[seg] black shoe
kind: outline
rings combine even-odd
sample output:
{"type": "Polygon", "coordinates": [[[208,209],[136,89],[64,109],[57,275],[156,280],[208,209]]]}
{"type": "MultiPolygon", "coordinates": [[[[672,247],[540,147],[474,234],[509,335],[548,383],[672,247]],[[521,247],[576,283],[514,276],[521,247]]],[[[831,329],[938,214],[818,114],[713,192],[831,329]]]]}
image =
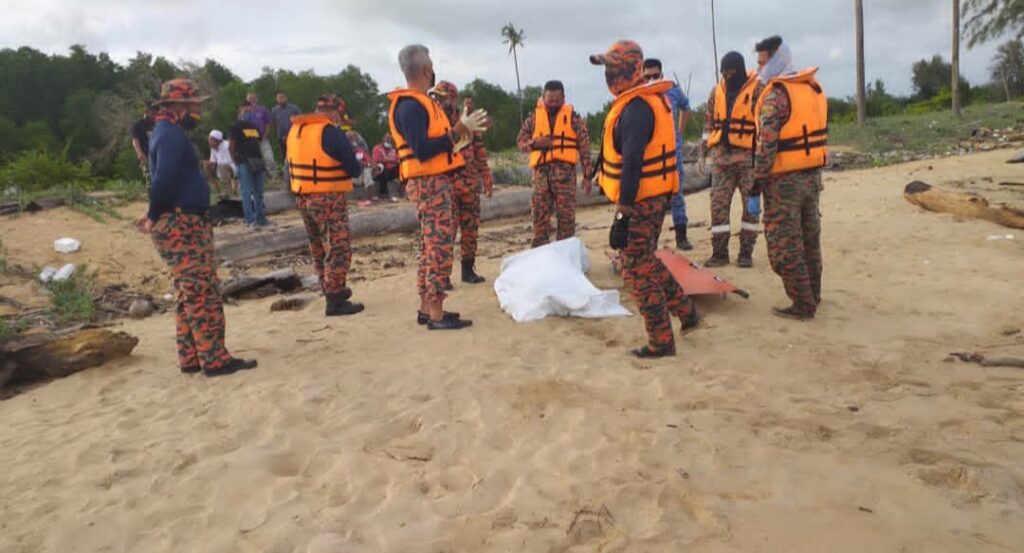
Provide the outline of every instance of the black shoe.
{"type": "MultiPolygon", "coordinates": [[[[423,312],[417,311],[417,325],[426,325],[430,322],[429,315],[423,312]]],[[[451,319],[456,320],[460,319],[460,314],[456,312],[449,312],[445,311],[443,314],[443,320],[451,319]]]]}
{"type": "Polygon", "coordinates": [[[184,374],[193,374],[197,373],[201,371],[201,367],[198,364],[194,365],[184,366],[180,367],[180,372],[184,374]]]}
{"type": "Polygon", "coordinates": [[[676,355],[674,348],[655,349],[648,345],[637,349],[631,350],[629,354],[641,359],[651,359],[674,356],[676,355]]]}
{"type": "Polygon", "coordinates": [[[804,321],[813,319],[815,315],[813,312],[809,312],[798,310],[794,305],[786,308],[773,308],[773,314],[779,317],[804,321]]]}
{"type": "Polygon", "coordinates": [[[443,289],[446,291],[450,291],[454,290],[454,286],[451,282],[450,278],[449,278],[445,280],[445,283],[443,289]]]}
{"type": "Polygon", "coordinates": [[[741,268],[752,268],[752,256],[748,254],[746,256],[742,252],[737,259],[737,266],[741,268]]]}
{"type": "Polygon", "coordinates": [[[473,284],[477,284],[485,282],[485,278],[475,273],[474,267],[475,263],[474,259],[462,259],[462,274],[461,278],[462,282],[473,284]]]}
{"type": "Polygon", "coordinates": [[[349,287],[344,287],[339,293],[333,294],[338,300],[343,301],[349,300],[352,296],[352,291],[349,287]]]}
{"type": "Polygon", "coordinates": [[[241,370],[246,370],[254,368],[258,365],[257,360],[252,360],[233,358],[219,368],[215,369],[206,369],[203,371],[206,377],[212,377],[229,375],[241,370]]]}
{"type": "Polygon", "coordinates": [[[712,268],[726,266],[730,263],[728,252],[716,252],[706,261],[703,266],[712,268]]]}
{"type": "Polygon", "coordinates": [[[674,227],[676,243],[676,248],[682,251],[689,251],[694,248],[687,238],[687,229],[686,225],[681,225],[674,227]]]}
{"type": "Polygon", "coordinates": [[[344,316],[358,314],[364,310],[364,305],[359,303],[355,303],[348,301],[337,301],[333,303],[329,302],[325,310],[325,316],[344,316]]]}
{"type": "Polygon", "coordinates": [[[680,331],[685,334],[699,325],[700,319],[694,302],[692,298],[689,299],[690,307],[689,313],[685,317],[681,318],[681,324],[680,331]]]}
{"type": "Polygon", "coordinates": [[[472,321],[468,320],[444,318],[440,322],[431,320],[426,325],[428,330],[458,330],[472,326],[472,321]]]}

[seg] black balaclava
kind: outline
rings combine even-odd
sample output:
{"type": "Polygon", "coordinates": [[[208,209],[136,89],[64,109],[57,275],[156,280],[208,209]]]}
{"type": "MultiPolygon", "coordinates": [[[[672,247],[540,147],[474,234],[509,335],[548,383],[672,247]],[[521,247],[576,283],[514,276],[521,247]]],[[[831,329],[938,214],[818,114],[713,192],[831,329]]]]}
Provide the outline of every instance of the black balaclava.
{"type": "Polygon", "coordinates": [[[739,93],[748,79],[745,67],[745,62],[743,57],[740,53],[733,51],[724,55],[721,61],[721,69],[723,72],[730,69],[735,70],[734,75],[726,81],[726,107],[725,111],[726,115],[726,122],[723,128],[723,134],[722,141],[728,146],[728,135],[730,131],[730,120],[733,107],[739,93]]]}

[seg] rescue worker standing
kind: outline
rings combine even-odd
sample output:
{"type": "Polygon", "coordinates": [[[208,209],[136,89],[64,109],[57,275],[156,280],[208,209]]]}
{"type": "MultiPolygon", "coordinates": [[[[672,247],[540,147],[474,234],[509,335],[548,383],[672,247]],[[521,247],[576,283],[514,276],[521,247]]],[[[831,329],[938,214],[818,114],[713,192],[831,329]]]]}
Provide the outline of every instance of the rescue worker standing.
{"type": "Polygon", "coordinates": [[[258,362],[231,357],[225,345],[225,323],[222,299],[214,261],[213,226],[208,216],[210,188],[200,168],[198,152],[186,134],[198,126],[200,104],[210,97],[200,95],[194,83],[187,79],[175,79],[162,84],[155,126],[148,150],[152,178],[149,194],[149,210],[135,222],[140,232],[151,235],[156,249],[171,269],[177,300],[176,312],[178,361],[182,373],[203,373],[208,377],[224,375],[255,367],[258,362]]]}
{"type": "MultiPolygon", "coordinates": [[[[477,251],[481,211],[481,178],[488,197],[493,195],[493,182],[487,160],[487,152],[478,133],[473,133],[473,137],[467,146],[459,151],[466,164],[452,172],[453,190],[452,199],[454,232],[453,236],[461,234],[460,248],[461,258],[461,282],[473,284],[483,283],[486,279],[475,272],[475,259],[477,251]]],[[[447,81],[442,81],[432,88],[430,94],[442,107],[451,125],[456,125],[459,119],[458,92],[456,85],[447,81]]]]}
{"type": "Polygon", "coordinates": [[[344,102],[335,94],[324,94],[319,97],[315,113],[295,116],[286,138],[286,157],[291,190],[296,196],[296,204],[301,213],[307,234],[312,261],[326,300],[325,316],[351,315],[363,311],[364,305],[350,301],[353,292],[347,286],[347,276],[351,262],[351,245],[349,233],[349,218],[346,194],[353,190],[353,180],[361,175],[364,166],[356,158],[348,139],[340,129],[346,110],[344,102]]]}
{"type": "Polygon", "coordinates": [[[389,125],[398,150],[400,179],[406,180],[409,197],[416,202],[420,224],[420,242],[418,288],[421,302],[417,315],[417,323],[426,325],[429,330],[456,330],[471,326],[472,321],[461,319],[458,313],[446,313],[443,308],[446,281],[450,274],[452,264],[454,231],[452,197],[453,171],[465,165],[465,160],[458,151],[470,142],[473,133],[485,130],[486,112],[479,110],[470,114],[465,111],[453,127],[442,110],[426,93],[437,81],[428,49],[421,45],[410,45],[401,50],[397,59],[407,82],[407,88],[390,92],[389,125]]]}
{"type": "Polygon", "coordinates": [[[584,119],[573,110],[573,106],[565,102],[564,85],[559,81],[550,81],[545,84],[543,93],[533,114],[524,121],[517,139],[518,150],[530,153],[529,165],[533,172],[532,181],[533,193],[531,205],[533,228],[532,248],[547,244],[550,240],[552,208],[557,220],[557,240],[567,239],[575,235],[576,187],[576,165],[581,164],[584,176],[583,183],[584,192],[589,194],[592,186],[589,179],[592,165],[588,130],[584,119]]]}
{"type": "Polygon", "coordinates": [[[672,83],[660,80],[644,86],[642,76],[643,53],[639,45],[631,40],[619,40],[606,53],[590,56],[591,63],[605,66],[606,84],[615,97],[604,124],[598,181],[605,195],[617,206],[608,242],[613,249],[620,250],[624,278],[644,319],[649,344],[630,353],[639,358],[654,358],[675,355],[675,343],[670,314],[680,317],[684,331],[698,324],[694,305],[655,254],[665,217],[670,208],[671,197],[680,189],[675,150],[676,146],[675,127],[671,110],[663,96],[672,83]]]}
{"type": "Polygon", "coordinates": [[[755,193],[764,195],[764,224],[769,257],[773,270],[782,278],[786,293],[792,302],[791,306],[772,310],[777,316],[804,320],[814,318],[821,296],[822,259],[820,241],[821,227],[818,201],[822,190],[821,169],[827,162],[827,102],[825,93],[816,78],[817,67],[794,71],[788,46],[778,37],[772,37],[762,42],[767,60],[759,72],[759,79],[764,85],[755,109],[757,139],[754,162],[755,193]]]}
{"type": "Polygon", "coordinates": [[[719,267],[730,264],[729,243],[731,235],[731,206],[736,190],[740,193],[743,212],[740,236],[740,252],[736,261],[739,267],[748,268],[752,266],[752,256],[759,229],[759,215],[748,211],[748,199],[753,186],[752,160],[755,128],[754,111],[759,80],[756,72],[747,73],[743,56],[737,52],[729,52],[721,60],[722,79],[714,89],[708,100],[704,131],[708,136],[707,145],[712,157],[711,217],[712,225],[712,255],[704,264],[709,267],[719,267]]]}

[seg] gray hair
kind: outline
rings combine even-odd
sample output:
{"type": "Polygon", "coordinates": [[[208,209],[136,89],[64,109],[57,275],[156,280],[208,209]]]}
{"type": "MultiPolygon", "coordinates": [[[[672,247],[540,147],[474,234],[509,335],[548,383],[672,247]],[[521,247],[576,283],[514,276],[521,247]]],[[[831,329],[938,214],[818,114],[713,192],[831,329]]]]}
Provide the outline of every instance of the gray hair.
{"type": "Polygon", "coordinates": [[[427,47],[419,44],[415,44],[404,47],[399,53],[398,60],[402,72],[408,78],[416,75],[429,61],[429,51],[427,47]]]}

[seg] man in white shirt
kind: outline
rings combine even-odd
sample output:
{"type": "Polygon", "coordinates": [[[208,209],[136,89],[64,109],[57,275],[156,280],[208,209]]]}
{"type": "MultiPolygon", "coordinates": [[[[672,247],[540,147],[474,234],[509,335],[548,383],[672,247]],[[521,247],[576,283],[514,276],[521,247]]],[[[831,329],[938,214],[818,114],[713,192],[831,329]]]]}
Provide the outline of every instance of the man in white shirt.
{"type": "Polygon", "coordinates": [[[217,130],[212,130],[209,135],[208,141],[210,148],[210,158],[205,164],[206,172],[209,182],[217,191],[219,196],[223,198],[237,193],[235,186],[236,167],[230,153],[229,141],[225,140],[221,131],[217,130]]]}

